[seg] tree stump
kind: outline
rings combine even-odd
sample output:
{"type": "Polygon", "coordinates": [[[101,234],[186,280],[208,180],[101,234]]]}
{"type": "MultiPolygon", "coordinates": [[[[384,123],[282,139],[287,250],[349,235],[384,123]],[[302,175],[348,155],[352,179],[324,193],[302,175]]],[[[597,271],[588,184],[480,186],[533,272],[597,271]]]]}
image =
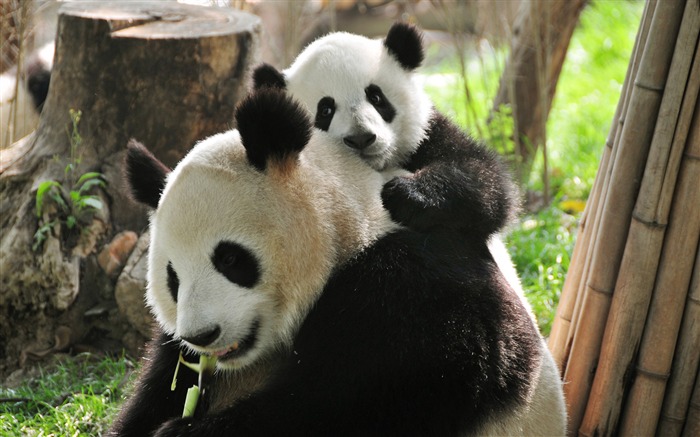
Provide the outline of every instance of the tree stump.
{"type": "MultiPolygon", "coordinates": [[[[120,351],[124,346],[133,354],[145,339],[118,308],[113,291],[120,272],[136,242],[136,234],[123,231],[142,232],[147,224],[147,212],[129,201],[124,194],[121,165],[126,144],[131,137],[145,143],[165,164],[175,165],[197,140],[232,127],[234,106],[248,90],[249,68],[256,61],[261,24],[256,16],[226,8],[209,8],[166,2],[95,2],[66,3],[59,12],[55,60],[50,89],[39,126],[35,133],[2,152],[0,170],[0,378],[27,359],[37,358],[59,349],[120,351]],[[39,226],[35,205],[36,190],[42,182],[52,180],[68,185],[66,165],[74,163],[73,176],[95,171],[103,174],[107,185],[96,192],[104,205],[72,239],[67,238],[66,226],[54,226],[42,247],[32,251],[33,237],[39,226]],[[82,112],[77,128],[73,129],[70,110],[82,112]],[[70,159],[71,147],[78,143],[75,155],[70,159]]],[[[50,219],[51,209],[45,208],[44,221],[50,219]]],[[[137,270],[130,269],[131,280],[137,270]]]]}

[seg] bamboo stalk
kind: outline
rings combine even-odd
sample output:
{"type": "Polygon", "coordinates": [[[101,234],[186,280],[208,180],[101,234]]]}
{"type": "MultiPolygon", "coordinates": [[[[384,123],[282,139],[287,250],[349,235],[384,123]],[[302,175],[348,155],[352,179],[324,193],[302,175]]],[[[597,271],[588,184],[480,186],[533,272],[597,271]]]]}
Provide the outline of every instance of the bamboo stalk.
{"type": "MultiPolygon", "coordinates": [[[[634,54],[630,62],[632,66],[629,83],[624,96],[621,117],[616,127],[612,148],[605,151],[609,153],[603,177],[603,183],[601,194],[596,200],[597,204],[591,234],[597,236],[599,232],[603,209],[602,205],[607,194],[612,171],[619,147],[620,140],[625,121],[628,116],[628,109],[634,87],[632,85],[637,76],[642,56],[648,37],[654,10],[656,6],[656,0],[649,0],[646,4],[634,50],[634,54]]],[[[579,316],[586,292],[586,279],[589,275],[591,261],[593,257],[594,243],[590,243],[587,250],[581,278],[577,284],[578,288],[571,321],[571,326],[566,341],[567,353],[570,353],[571,347],[578,325],[579,316]]]]}
{"type": "Polygon", "coordinates": [[[620,97],[603,153],[593,188],[590,194],[579,228],[577,241],[575,246],[566,280],[561,295],[548,344],[556,362],[563,374],[570,344],[568,340],[572,337],[573,331],[574,310],[578,299],[581,284],[587,270],[592,238],[596,234],[599,214],[599,203],[607,191],[608,169],[613,150],[619,142],[621,127],[623,125],[632,88],[631,84],[636,74],[642,51],[647,39],[651,14],[646,13],[649,9],[653,10],[656,0],[650,0],[645,6],[645,10],[643,14],[621,92],[620,97]]]}
{"type": "Polygon", "coordinates": [[[586,330],[577,329],[572,343],[571,356],[575,358],[568,361],[565,376],[566,383],[564,387],[570,408],[570,418],[569,429],[573,432],[578,429],[583,416],[597,362],[602,340],[602,335],[611,301],[611,297],[621,262],[636,196],[650,145],[653,130],[666,80],[683,10],[681,2],[658,2],[654,11],[650,32],[655,37],[652,44],[649,40],[644,49],[629,107],[629,114],[623,128],[617,153],[620,158],[615,160],[603,208],[599,233],[594,246],[590,272],[586,282],[586,290],[579,317],[580,323],[585,323],[586,330]]]}
{"type": "Polygon", "coordinates": [[[677,346],[674,355],[674,362],[668,386],[656,435],[673,437],[681,435],[688,411],[693,388],[693,381],[700,369],[700,247],[696,255],[693,277],[687,298],[677,346]]]}
{"type": "MultiPolygon", "coordinates": [[[[694,103],[695,112],[685,155],[682,162],[668,229],[646,325],[640,348],[636,374],[632,383],[628,401],[625,406],[620,428],[622,434],[636,434],[649,435],[655,432],[671,367],[681,320],[691,278],[694,261],[700,239],[700,158],[700,112],[696,89],[694,103]]],[[[700,80],[696,74],[694,83],[700,80]]]]}
{"type": "Polygon", "coordinates": [[[689,406],[687,420],[683,432],[683,437],[695,437],[700,435],[700,369],[696,375],[692,398],[689,406]]]}
{"type": "MultiPolygon", "coordinates": [[[[604,333],[599,363],[593,382],[580,432],[585,435],[609,435],[615,433],[628,381],[625,375],[633,360],[643,333],[663,244],[681,157],[685,148],[700,83],[696,78],[687,84],[700,27],[700,16],[697,3],[691,1],[686,4],[686,9],[679,33],[654,133],[621,264],[604,333]]],[[[693,75],[700,75],[700,58],[693,69],[693,75]]],[[[691,214],[696,208],[692,202],[689,208],[691,214]]],[[[700,210],[695,214],[700,218],[700,210]]],[[[684,214],[677,219],[685,219],[684,214]]],[[[700,233],[700,220],[697,227],[700,233]]]]}

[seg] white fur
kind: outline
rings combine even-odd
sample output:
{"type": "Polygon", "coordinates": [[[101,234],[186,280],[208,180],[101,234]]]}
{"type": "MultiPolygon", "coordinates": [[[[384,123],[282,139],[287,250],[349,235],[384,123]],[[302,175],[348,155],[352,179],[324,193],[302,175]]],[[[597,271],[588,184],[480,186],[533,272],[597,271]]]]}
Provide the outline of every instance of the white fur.
{"type": "Polygon", "coordinates": [[[320,293],[333,267],[396,226],[383,208],[378,194],[384,181],[381,175],[367,167],[360,159],[345,148],[331,144],[332,140],[322,132],[316,133],[293,167],[278,168],[271,163],[263,173],[249,165],[237,131],[229,131],[198,143],[169,176],[158,207],[151,217],[151,247],[149,259],[147,301],[165,331],[179,338],[199,334],[217,323],[222,328],[220,337],[206,348],[188,345],[199,352],[212,353],[225,350],[248,334],[255,320],[259,320],[258,341],[248,353],[230,362],[220,363],[225,368],[239,368],[254,362],[259,356],[289,343],[296,327],[320,293]],[[215,247],[223,239],[243,245],[254,253],[261,263],[261,279],[252,289],[238,286],[216,271],[210,259],[215,247]],[[173,301],[167,286],[166,265],[171,262],[180,282],[177,304],[173,301]]]}

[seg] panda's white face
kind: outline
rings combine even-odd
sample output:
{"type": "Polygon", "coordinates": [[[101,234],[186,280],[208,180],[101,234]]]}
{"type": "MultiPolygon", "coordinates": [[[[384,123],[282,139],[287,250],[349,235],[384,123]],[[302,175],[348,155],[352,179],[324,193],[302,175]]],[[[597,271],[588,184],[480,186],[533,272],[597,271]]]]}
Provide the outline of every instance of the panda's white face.
{"type": "Polygon", "coordinates": [[[287,88],[294,96],[302,101],[313,115],[315,126],[342,142],[360,156],[376,170],[400,166],[418,146],[424,136],[432,108],[430,101],[416,80],[414,72],[404,69],[381,42],[352,34],[340,32],[331,34],[315,41],[304,50],[284,73],[287,88]]]}
{"type": "Polygon", "coordinates": [[[329,137],[319,141],[320,131],[294,163],[279,163],[261,171],[249,164],[237,130],[209,138],[198,144],[168,177],[166,186],[151,220],[152,235],[149,262],[147,300],[162,327],[197,352],[216,355],[222,368],[238,368],[248,365],[265,353],[288,344],[297,326],[317,297],[335,265],[394,226],[381,204],[378,193],[384,180],[349,151],[328,146],[329,137]]]}

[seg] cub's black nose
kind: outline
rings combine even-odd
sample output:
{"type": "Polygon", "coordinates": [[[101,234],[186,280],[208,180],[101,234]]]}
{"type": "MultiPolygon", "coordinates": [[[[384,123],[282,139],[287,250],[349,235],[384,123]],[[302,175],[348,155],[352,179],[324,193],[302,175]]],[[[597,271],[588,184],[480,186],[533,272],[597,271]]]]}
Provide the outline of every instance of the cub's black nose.
{"type": "Polygon", "coordinates": [[[374,143],[376,139],[376,135],[372,133],[362,133],[360,134],[350,135],[343,138],[344,143],[348,146],[354,149],[362,150],[374,143]]]}
{"type": "Polygon", "coordinates": [[[181,338],[191,344],[196,346],[205,347],[209,345],[215,341],[219,337],[221,330],[219,326],[215,324],[215,326],[200,333],[190,336],[181,336],[181,338]]]}

